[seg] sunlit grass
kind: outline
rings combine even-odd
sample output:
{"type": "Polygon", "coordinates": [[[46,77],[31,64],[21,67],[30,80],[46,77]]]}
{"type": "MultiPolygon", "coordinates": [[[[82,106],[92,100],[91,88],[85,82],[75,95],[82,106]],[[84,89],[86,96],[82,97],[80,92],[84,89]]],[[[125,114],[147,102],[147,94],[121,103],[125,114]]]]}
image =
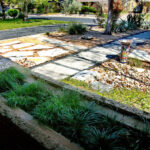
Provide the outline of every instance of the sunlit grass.
{"type": "Polygon", "coordinates": [[[130,89],[120,88],[116,88],[109,92],[104,92],[102,93],[96,90],[93,90],[88,83],[81,81],[69,78],[62,80],[64,82],[71,85],[78,87],[82,89],[84,89],[97,94],[104,97],[115,100],[116,101],[120,102],[129,106],[139,108],[137,109],[143,110],[149,112],[150,112],[150,92],[145,91],[141,91],[137,89],[130,89]]]}
{"type": "Polygon", "coordinates": [[[40,19],[29,19],[29,21],[25,21],[25,22],[21,19],[7,19],[4,21],[0,20],[0,30],[12,29],[17,28],[31,27],[34,26],[49,25],[62,24],[66,24],[71,22],[65,21],[50,20],[40,19]]]}

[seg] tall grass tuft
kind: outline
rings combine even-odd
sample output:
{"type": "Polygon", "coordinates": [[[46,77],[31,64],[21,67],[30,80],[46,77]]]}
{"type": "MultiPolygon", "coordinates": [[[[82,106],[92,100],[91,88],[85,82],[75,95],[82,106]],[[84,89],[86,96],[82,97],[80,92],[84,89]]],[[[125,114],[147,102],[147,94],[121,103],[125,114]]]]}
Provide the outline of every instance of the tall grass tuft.
{"type": "Polygon", "coordinates": [[[25,77],[25,76],[16,69],[14,67],[10,67],[10,68],[5,70],[1,72],[0,73],[0,93],[3,92],[7,91],[11,89],[13,89],[18,85],[22,85],[24,83],[25,77]]]}

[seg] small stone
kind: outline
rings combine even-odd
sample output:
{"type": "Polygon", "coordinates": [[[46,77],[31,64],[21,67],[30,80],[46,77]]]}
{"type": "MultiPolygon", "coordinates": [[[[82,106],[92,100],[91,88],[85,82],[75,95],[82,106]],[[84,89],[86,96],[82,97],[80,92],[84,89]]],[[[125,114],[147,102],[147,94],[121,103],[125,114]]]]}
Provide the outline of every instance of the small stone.
{"type": "Polygon", "coordinates": [[[89,35],[84,35],[80,38],[82,39],[89,40],[93,39],[93,36],[89,35]]]}
{"type": "Polygon", "coordinates": [[[113,90],[113,86],[112,85],[108,85],[98,81],[94,81],[96,82],[92,82],[91,85],[92,89],[97,90],[101,92],[108,92],[112,90],[113,90]]]}

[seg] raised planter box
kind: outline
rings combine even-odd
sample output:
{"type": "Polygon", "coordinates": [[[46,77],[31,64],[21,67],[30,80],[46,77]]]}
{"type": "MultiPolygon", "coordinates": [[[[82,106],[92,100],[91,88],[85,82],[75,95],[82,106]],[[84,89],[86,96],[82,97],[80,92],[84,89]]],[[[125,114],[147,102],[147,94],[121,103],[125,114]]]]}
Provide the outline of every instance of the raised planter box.
{"type": "Polygon", "coordinates": [[[80,93],[83,97],[89,101],[93,101],[97,104],[98,104],[100,108],[102,115],[108,116],[111,118],[116,118],[117,121],[122,123],[123,124],[138,130],[143,131],[147,128],[149,133],[150,133],[150,113],[131,107],[113,100],[108,99],[104,97],[102,97],[96,94],[72,86],[59,81],[54,80],[49,77],[42,75],[41,74],[32,72],[33,77],[44,80],[50,84],[52,86],[63,89],[67,89],[72,91],[76,91],[80,93]]]}
{"type": "MultiPolygon", "coordinates": [[[[29,114],[18,108],[17,109],[13,109],[6,105],[5,103],[5,99],[2,97],[0,97],[0,115],[4,117],[9,119],[10,121],[24,132],[29,135],[39,143],[45,148],[49,150],[83,150],[82,148],[75,144],[71,142],[63,136],[60,134],[49,128],[48,127],[38,123],[37,120],[33,119],[33,117],[29,114]]],[[[30,146],[29,147],[30,149],[30,146]]]]}

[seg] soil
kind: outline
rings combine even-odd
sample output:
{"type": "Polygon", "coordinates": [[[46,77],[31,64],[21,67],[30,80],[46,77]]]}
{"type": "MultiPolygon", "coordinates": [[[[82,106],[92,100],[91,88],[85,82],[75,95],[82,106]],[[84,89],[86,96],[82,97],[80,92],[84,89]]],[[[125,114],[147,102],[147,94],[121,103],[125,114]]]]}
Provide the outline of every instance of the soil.
{"type": "Polygon", "coordinates": [[[121,38],[125,36],[129,36],[129,35],[138,33],[144,31],[146,31],[141,29],[132,31],[128,31],[124,33],[114,33],[111,35],[105,35],[104,33],[104,29],[102,28],[100,28],[96,26],[97,27],[93,27],[86,32],[85,35],[88,35],[93,36],[93,39],[89,40],[81,39],[82,35],[70,35],[62,33],[59,33],[58,31],[50,33],[50,37],[70,43],[77,45],[85,46],[89,48],[93,47],[97,45],[106,44],[104,43],[110,42],[119,38],[121,38]]]}

